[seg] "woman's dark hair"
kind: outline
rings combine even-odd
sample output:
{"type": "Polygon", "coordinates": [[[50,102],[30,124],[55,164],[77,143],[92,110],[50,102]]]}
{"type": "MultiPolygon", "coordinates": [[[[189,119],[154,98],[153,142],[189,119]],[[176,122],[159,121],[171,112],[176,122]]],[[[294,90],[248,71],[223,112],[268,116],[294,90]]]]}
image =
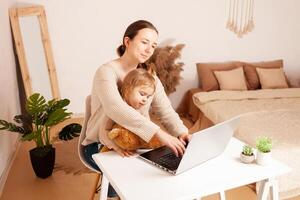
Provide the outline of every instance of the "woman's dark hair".
{"type": "Polygon", "coordinates": [[[123,44],[118,47],[117,50],[118,55],[121,56],[123,55],[126,49],[126,46],[124,44],[124,38],[127,37],[131,39],[132,39],[137,35],[139,30],[146,28],[152,29],[158,33],[158,32],[155,26],[151,23],[145,20],[138,20],[129,25],[126,30],[123,37],[123,44]]]}

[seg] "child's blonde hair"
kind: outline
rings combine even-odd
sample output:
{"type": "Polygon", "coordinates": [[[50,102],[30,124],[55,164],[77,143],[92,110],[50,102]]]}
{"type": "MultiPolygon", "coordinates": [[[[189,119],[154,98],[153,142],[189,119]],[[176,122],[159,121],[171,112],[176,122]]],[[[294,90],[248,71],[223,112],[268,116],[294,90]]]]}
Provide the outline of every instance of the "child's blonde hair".
{"type": "Polygon", "coordinates": [[[129,96],[130,92],[132,92],[134,88],[139,86],[143,86],[143,85],[151,87],[155,90],[155,80],[151,72],[149,72],[143,68],[138,68],[129,72],[124,79],[120,91],[122,96],[125,101],[127,101],[129,96]]]}

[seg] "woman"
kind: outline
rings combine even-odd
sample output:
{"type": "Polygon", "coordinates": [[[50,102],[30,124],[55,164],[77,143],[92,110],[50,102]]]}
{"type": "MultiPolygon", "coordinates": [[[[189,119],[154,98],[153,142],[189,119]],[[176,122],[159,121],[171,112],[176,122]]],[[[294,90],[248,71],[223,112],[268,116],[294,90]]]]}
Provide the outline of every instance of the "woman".
{"type": "MultiPolygon", "coordinates": [[[[173,109],[169,100],[159,79],[155,75],[156,85],[156,90],[151,100],[145,106],[145,112],[149,111],[150,107],[158,114],[163,124],[169,133],[162,130],[162,129],[129,105],[122,99],[118,89],[127,73],[138,67],[145,67],[144,63],[151,57],[157,45],[158,35],[157,29],[149,22],[143,20],[139,20],[129,25],[124,34],[123,39],[123,43],[117,50],[120,57],[101,66],[97,71],[94,78],[91,99],[91,116],[87,125],[86,137],[82,144],[86,147],[86,155],[89,160],[93,162],[91,155],[98,152],[99,142],[114,150],[122,156],[131,156],[132,152],[121,149],[108,138],[105,126],[108,118],[137,135],[147,142],[156,134],[161,143],[169,147],[177,156],[183,154],[185,149],[184,145],[189,139],[188,129],[184,126],[178,115],[173,109]]],[[[98,166],[94,163],[93,164],[97,170],[98,166]]]]}

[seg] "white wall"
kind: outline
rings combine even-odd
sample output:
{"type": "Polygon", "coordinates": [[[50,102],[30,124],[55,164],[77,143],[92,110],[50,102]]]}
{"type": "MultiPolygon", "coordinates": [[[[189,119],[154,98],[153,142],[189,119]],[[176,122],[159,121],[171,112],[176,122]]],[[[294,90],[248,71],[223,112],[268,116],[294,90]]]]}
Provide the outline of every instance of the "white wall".
{"type": "Polygon", "coordinates": [[[76,113],[83,112],[85,96],[90,92],[93,75],[99,65],[116,57],[115,49],[121,42],[123,33],[128,24],[138,19],[147,19],[157,26],[160,33],[160,42],[170,41],[174,44],[181,43],[186,43],[181,61],[185,63],[185,70],[182,74],[184,79],[176,92],[169,97],[176,108],[185,90],[198,86],[195,62],[235,60],[256,61],[283,58],[289,77],[299,79],[300,75],[300,25],[298,21],[300,14],[300,0],[273,0],[255,1],[255,27],[253,31],[241,39],[225,28],[227,17],[227,8],[230,1],[210,0],[192,0],[186,1],[166,0],[162,1],[158,0],[147,1],[137,0],[124,1],[112,0],[108,1],[96,0],[85,1],[81,0],[50,1],[46,0],[29,0],[25,2],[39,3],[45,6],[57,70],[60,89],[62,97],[71,99],[70,110],[76,113]]]}
{"type": "MultiPolygon", "coordinates": [[[[13,52],[11,35],[9,21],[8,13],[8,9],[16,0],[0,0],[0,25],[1,29],[0,34],[0,42],[1,40],[0,49],[0,87],[1,85],[0,94],[0,119],[12,120],[15,114],[20,114],[19,102],[18,89],[16,77],[16,70],[13,52]]],[[[1,131],[0,136],[0,196],[5,182],[9,166],[12,161],[13,155],[16,149],[17,141],[17,134],[13,134],[8,132],[1,131]]]]}
{"type": "MultiPolygon", "coordinates": [[[[71,100],[70,110],[76,113],[83,112],[85,96],[90,92],[93,75],[99,65],[116,57],[115,49],[121,42],[123,33],[128,24],[138,19],[146,19],[156,25],[160,33],[160,42],[186,43],[181,61],[185,62],[185,70],[182,74],[184,79],[176,92],[170,96],[172,103],[176,107],[185,91],[198,85],[195,63],[202,62],[232,60],[257,61],[283,58],[288,76],[300,84],[300,24],[298,20],[300,16],[300,0],[273,0],[255,1],[255,29],[243,38],[239,39],[225,28],[227,17],[226,7],[228,7],[228,1],[212,0],[191,0],[187,1],[171,0],[154,0],[150,1],[134,0],[127,1],[115,0],[91,0],[87,1],[79,0],[27,0],[26,2],[37,3],[45,6],[59,82],[61,96],[71,100]]],[[[1,87],[0,94],[0,118],[12,119],[14,115],[20,112],[14,58],[13,56],[8,14],[8,8],[18,0],[0,0],[0,24],[1,28],[0,35],[0,83],[1,87]]],[[[15,149],[17,138],[13,133],[0,134],[0,196],[1,194],[1,185],[15,149]]]]}

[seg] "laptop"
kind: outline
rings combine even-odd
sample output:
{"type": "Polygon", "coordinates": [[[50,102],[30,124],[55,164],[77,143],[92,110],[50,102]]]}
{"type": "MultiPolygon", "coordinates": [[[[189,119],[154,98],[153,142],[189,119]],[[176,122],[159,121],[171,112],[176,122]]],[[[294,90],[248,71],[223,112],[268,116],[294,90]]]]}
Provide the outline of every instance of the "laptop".
{"type": "Polygon", "coordinates": [[[176,157],[172,150],[165,146],[140,154],[138,157],[152,164],[153,165],[170,173],[176,175],[194,167],[211,159],[219,155],[224,151],[232,136],[239,122],[240,117],[239,116],[223,122],[208,128],[197,132],[193,134],[191,139],[186,148],[184,155],[180,157],[176,157]]]}

